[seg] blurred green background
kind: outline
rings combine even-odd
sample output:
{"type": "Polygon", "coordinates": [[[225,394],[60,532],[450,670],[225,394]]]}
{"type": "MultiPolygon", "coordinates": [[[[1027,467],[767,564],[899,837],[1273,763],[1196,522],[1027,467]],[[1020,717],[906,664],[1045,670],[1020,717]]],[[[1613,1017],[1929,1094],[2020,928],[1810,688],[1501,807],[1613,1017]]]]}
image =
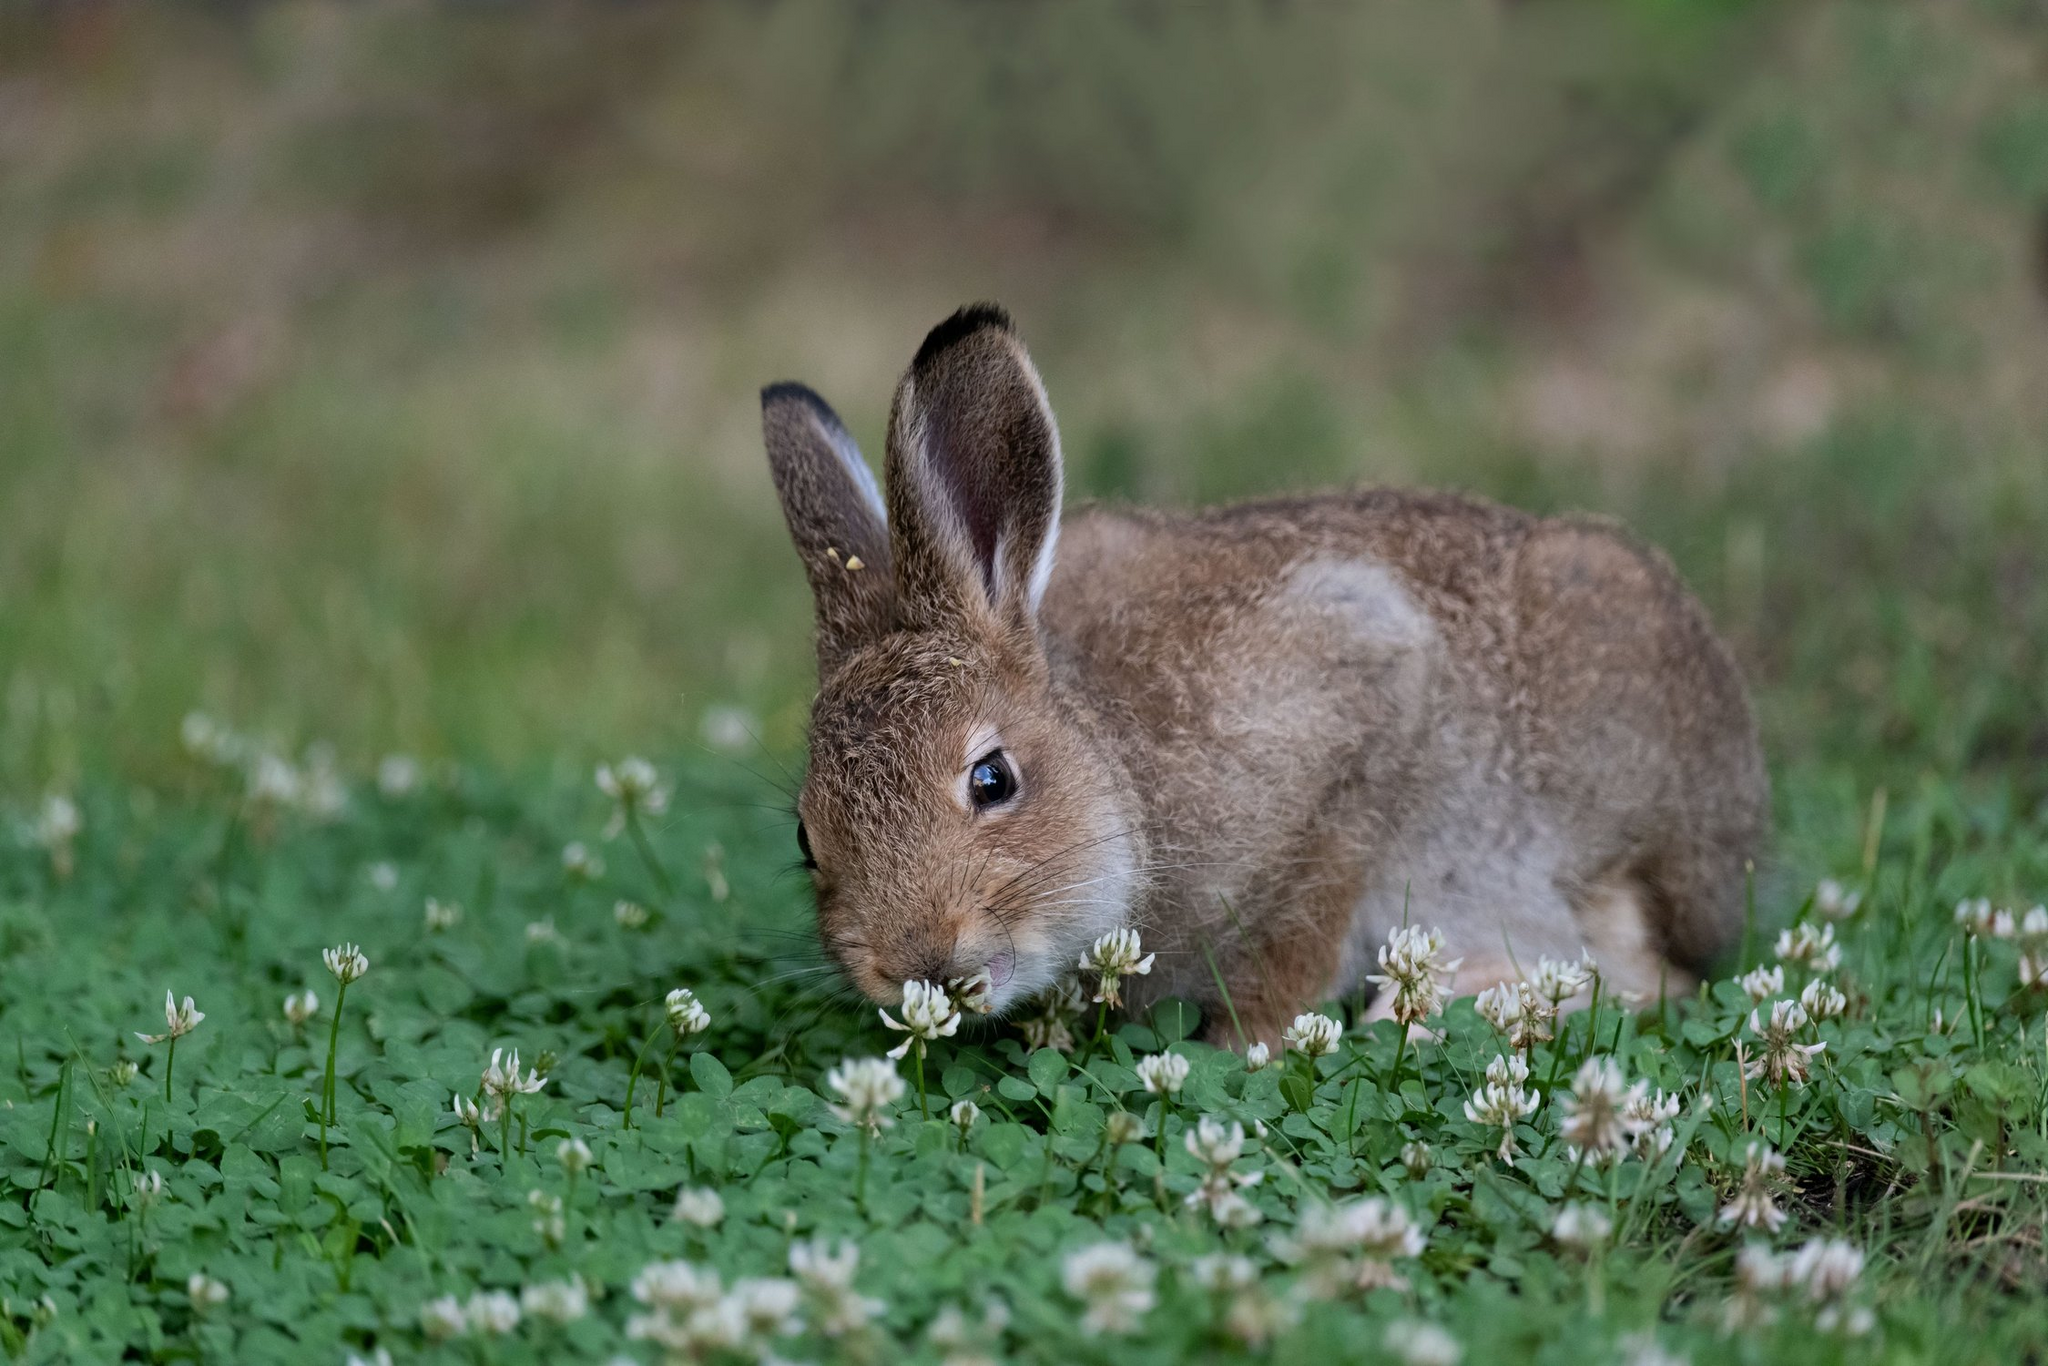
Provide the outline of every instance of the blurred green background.
{"type": "Polygon", "coordinates": [[[522,765],[709,743],[795,747],[810,686],[807,603],[758,449],[756,388],[785,376],[817,385],[875,455],[892,383],[926,328],[964,300],[999,298],[1016,314],[1058,408],[1077,493],[1180,504],[1346,481],[1440,482],[1540,508],[1615,512],[1667,546],[1730,635],[1758,689],[1771,755],[1849,793],[1939,770],[2028,805],[2048,797],[2048,7],[2035,0],[1425,4],[999,4],[6,6],[0,39],[0,789],[18,800],[104,768],[146,776],[175,762],[179,717],[197,707],[291,747],[327,740],[359,772],[388,749],[522,765]]]}

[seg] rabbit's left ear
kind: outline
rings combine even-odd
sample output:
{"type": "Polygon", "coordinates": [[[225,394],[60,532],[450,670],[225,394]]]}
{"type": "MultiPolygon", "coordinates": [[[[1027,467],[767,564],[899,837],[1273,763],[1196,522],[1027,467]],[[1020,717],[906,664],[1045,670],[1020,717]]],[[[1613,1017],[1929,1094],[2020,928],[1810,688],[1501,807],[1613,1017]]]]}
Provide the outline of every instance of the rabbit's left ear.
{"type": "Polygon", "coordinates": [[[928,334],[897,393],[890,420],[885,472],[899,614],[906,624],[935,628],[993,613],[999,626],[1032,628],[1053,567],[1061,504],[1062,471],[1058,432],[1041,381],[1005,312],[991,304],[961,310],[928,334]]]}

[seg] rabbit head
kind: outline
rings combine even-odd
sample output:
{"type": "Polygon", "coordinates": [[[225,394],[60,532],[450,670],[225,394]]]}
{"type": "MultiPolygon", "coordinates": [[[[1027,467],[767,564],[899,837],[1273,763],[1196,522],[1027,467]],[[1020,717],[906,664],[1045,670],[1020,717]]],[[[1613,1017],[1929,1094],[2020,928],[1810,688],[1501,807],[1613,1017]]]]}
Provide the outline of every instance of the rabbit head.
{"type": "Polygon", "coordinates": [[[1121,768],[1090,736],[1074,703],[1058,689],[1038,621],[1060,531],[1061,463],[1057,430],[1039,377],[1001,310],[986,305],[963,310],[929,333],[895,395],[887,436],[884,496],[845,429],[824,402],[803,386],[779,383],[763,391],[764,436],[774,482],[815,599],[819,690],[811,712],[809,767],[798,805],[798,840],[816,889],[821,939],[854,983],[876,1002],[895,1003],[907,981],[949,982],[989,970],[992,1006],[999,1011],[1048,987],[1099,934],[1122,923],[1141,846],[1121,768]]]}

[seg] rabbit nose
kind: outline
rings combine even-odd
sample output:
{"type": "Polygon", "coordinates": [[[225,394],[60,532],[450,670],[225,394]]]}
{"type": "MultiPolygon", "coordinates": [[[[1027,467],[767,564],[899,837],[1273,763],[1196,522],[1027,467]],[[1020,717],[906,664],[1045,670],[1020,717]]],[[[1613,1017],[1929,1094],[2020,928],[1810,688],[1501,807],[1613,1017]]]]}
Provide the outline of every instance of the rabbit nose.
{"type": "Polygon", "coordinates": [[[950,926],[932,925],[907,935],[890,957],[891,976],[897,981],[924,981],[942,985],[950,974],[957,934],[950,926]]]}

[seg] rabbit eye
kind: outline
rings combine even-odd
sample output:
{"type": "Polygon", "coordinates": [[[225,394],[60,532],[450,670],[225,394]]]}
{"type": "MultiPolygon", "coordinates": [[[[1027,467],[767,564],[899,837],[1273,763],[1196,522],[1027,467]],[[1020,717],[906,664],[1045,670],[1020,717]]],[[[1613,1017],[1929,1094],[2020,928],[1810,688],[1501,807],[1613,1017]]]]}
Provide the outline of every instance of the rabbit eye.
{"type": "Polygon", "coordinates": [[[812,850],[805,825],[799,820],[796,833],[796,838],[803,864],[806,869],[815,869],[817,865],[812,850]]]}
{"type": "Polygon", "coordinates": [[[969,774],[969,794],[975,808],[982,809],[1002,803],[1014,795],[1016,788],[1015,774],[1007,758],[1001,750],[995,750],[976,762],[969,774]]]}

